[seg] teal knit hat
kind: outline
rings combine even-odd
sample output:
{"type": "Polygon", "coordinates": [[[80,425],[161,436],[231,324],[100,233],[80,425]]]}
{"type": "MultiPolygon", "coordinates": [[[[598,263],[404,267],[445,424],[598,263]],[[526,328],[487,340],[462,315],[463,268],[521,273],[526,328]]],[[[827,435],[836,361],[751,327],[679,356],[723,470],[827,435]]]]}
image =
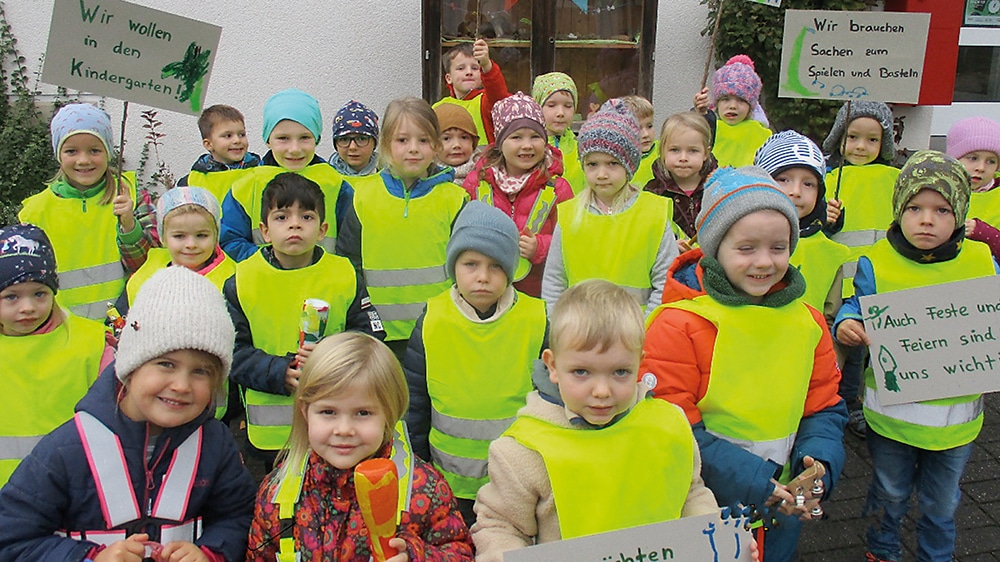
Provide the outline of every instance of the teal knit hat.
{"type": "Polygon", "coordinates": [[[265,102],[263,120],[263,141],[267,143],[275,126],[282,120],[289,120],[297,122],[309,130],[315,138],[316,144],[320,143],[323,124],[319,103],[313,96],[301,90],[290,88],[274,94],[265,102]]]}

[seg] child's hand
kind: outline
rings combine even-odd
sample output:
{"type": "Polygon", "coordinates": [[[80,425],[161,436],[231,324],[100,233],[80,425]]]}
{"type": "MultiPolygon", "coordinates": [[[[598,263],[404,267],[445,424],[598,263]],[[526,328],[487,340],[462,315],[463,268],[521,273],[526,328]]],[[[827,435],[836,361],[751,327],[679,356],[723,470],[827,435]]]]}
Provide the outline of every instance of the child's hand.
{"type": "Polygon", "coordinates": [[[976,227],[976,219],[970,218],[965,221],[965,234],[967,238],[971,236],[974,231],[976,227]]]}
{"type": "Polygon", "coordinates": [[[316,345],[315,343],[304,343],[298,349],[296,355],[295,365],[300,368],[309,357],[314,349],[316,345]]]}
{"type": "Polygon", "coordinates": [[[709,109],[709,105],[710,101],[708,88],[706,87],[695,95],[693,101],[695,109],[702,114],[706,114],[709,109]]]}
{"type": "Polygon", "coordinates": [[[826,221],[828,225],[833,225],[838,221],[842,212],[842,203],[838,200],[832,199],[827,201],[827,205],[826,214],[827,214],[826,221]]]}
{"type": "Polygon", "coordinates": [[[408,562],[409,560],[406,543],[403,539],[396,537],[389,540],[389,546],[396,549],[400,553],[387,559],[386,562],[408,562]]]}
{"type": "Polygon", "coordinates": [[[160,554],[160,562],[209,562],[209,560],[201,548],[190,542],[178,541],[174,541],[166,544],[160,554]]]}
{"type": "Polygon", "coordinates": [[[751,533],[751,538],[749,547],[751,555],[751,560],[754,562],[760,562],[759,548],[756,540],[751,533]]]}
{"type": "Polygon", "coordinates": [[[119,218],[120,227],[123,233],[131,232],[135,226],[135,221],[133,209],[134,205],[127,188],[123,182],[119,187],[118,193],[113,200],[113,214],[119,218]]]}
{"type": "Polygon", "coordinates": [[[692,249],[692,243],[690,239],[686,239],[682,240],[678,240],[677,243],[678,251],[682,254],[692,249]]]}
{"type": "Polygon", "coordinates": [[[148,534],[135,534],[123,540],[114,542],[95,556],[94,562],[141,562],[144,556],[146,548],[144,544],[149,538],[148,534]]]}
{"type": "Polygon", "coordinates": [[[286,387],[289,391],[290,395],[297,388],[301,374],[301,370],[297,361],[293,360],[286,369],[285,380],[286,387]]]}
{"type": "Polygon", "coordinates": [[[473,46],[473,57],[479,64],[482,73],[489,73],[492,69],[493,64],[490,58],[488,45],[484,39],[477,39],[473,46]]]}
{"type": "Polygon", "coordinates": [[[519,244],[520,256],[526,259],[531,260],[536,254],[538,247],[538,241],[536,236],[529,231],[525,230],[520,233],[519,244]]]}
{"type": "Polygon", "coordinates": [[[837,329],[836,337],[839,342],[847,346],[870,345],[870,340],[866,333],[863,323],[854,319],[848,319],[841,322],[837,329]]]}

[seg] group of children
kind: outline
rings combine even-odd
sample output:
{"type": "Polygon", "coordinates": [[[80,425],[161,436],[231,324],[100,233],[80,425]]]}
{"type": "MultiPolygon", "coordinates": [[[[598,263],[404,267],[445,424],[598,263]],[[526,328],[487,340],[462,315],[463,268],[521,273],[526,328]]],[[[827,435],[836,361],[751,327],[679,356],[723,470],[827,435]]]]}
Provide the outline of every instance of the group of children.
{"type": "Polygon", "coordinates": [[[880,406],[870,372],[861,391],[866,336],[858,296],[994,274],[1000,242],[996,181],[1000,125],[980,117],[957,123],[948,136],[948,154],[922,150],[900,170],[887,165],[893,154],[891,111],[884,104],[860,101],[841,109],[824,149],[793,130],[771,135],[758,101],[761,86],[748,57],[735,57],[716,72],[712,90],[695,95],[695,110],[668,116],[655,139],[650,102],[636,96],[610,100],[572,132],[578,94],[572,78],[559,72],[538,76],[529,95],[509,92],[483,41],[444,57],[451,96],[434,107],[415,97],[392,100],[381,118],[357,101],[348,102],[334,117],[330,161],[315,155],[324,129],[317,99],[297,89],[278,91],[264,104],[263,159],[249,152],[241,113],[214,105],[198,121],[207,151],[183,182],[152,202],[131,176],[110,166],[112,138],[109,116],[87,103],[64,106],[52,120],[52,141],[61,170],[43,192],[26,200],[18,224],[0,229],[0,338],[15,391],[0,416],[0,560],[367,560],[372,553],[354,485],[354,468],[366,458],[390,458],[397,467],[401,498],[391,560],[501,560],[506,550],[749,505],[760,515],[753,556],[770,562],[793,559],[802,521],[819,516],[810,507],[829,498],[844,464],[843,429],[865,430],[875,473],[864,511],[876,517],[867,534],[868,561],[901,559],[900,526],[914,485],[919,488],[919,559],[947,559],[954,547],[958,480],[983,421],[980,396],[880,406]],[[276,467],[257,490],[224,423],[244,412],[249,452],[276,467]],[[826,476],[803,495],[789,489],[788,481],[820,463],[826,476]],[[112,319],[115,335],[94,319],[112,319]]]}

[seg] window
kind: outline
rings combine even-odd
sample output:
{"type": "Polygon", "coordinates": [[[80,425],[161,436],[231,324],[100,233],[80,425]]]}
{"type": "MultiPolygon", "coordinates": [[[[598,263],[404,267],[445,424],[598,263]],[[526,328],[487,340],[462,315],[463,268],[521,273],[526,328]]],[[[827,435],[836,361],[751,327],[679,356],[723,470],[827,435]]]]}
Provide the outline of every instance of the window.
{"type": "Polygon", "coordinates": [[[1000,29],[963,27],[960,35],[955,87],[953,97],[953,102],[1000,102],[1000,29]]]}

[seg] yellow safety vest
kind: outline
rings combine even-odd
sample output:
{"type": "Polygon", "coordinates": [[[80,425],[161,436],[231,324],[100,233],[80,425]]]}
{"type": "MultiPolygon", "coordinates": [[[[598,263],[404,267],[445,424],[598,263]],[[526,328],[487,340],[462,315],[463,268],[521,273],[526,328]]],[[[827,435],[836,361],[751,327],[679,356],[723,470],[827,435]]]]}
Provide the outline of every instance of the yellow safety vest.
{"type": "MultiPolygon", "coordinates": [[[[555,207],[557,197],[554,186],[554,179],[550,181],[538,194],[529,213],[524,229],[535,235],[539,234],[549,215],[555,207]]],[[[487,181],[481,181],[477,188],[476,199],[489,205],[494,206],[493,192],[492,187],[487,181]]],[[[531,261],[523,257],[519,257],[512,282],[522,281],[530,272],[532,267],[531,261]]]]}
{"type": "Polygon", "coordinates": [[[759,122],[749,117],[736,125],[729,125],[721,117],[716,120],[716,136],[712,152],[718,162],[718,168],[729,166],[736,167],[752,165],[757,150],[772,134],[770,130],[759,122]]]}
{"type": "Polygon", "coordinates": [[[15,337],[0,335],[0,377],[4,382],[5,401],[0,411],[0,488],[4,485],[13,471],[21,461],[45,435],[72,417],[76,403],[85,395],[90,386],[98,377],[105,346],[105,328],[98,322],[67,313],[66,321],[49,333],[15,337]]]}
{"type": "Polygon", "coordinates": [[[445,270],[446,248],[454,221],[468,197],[466,190],[451,182],[439,183],[425,195],[414,199],[401,199],[390,194],[380,175],[356,181],[354,201],[355,210],[362,226],[362,261],[366,283],[372,303],[376,306],[387,334],[386,341],[407,340],[426,301],[451,286],[445,270]]]}
{"type": "MultiPolygon", "coordinates": [[[[942,450],[964,445],[974,440],[981,430],[983,421],[983,402],[980,394],[886,406],[880,404],[876,390],[873,370],[867,369],[865,375],[864,415],[870,428],[881,435],[912,446],[928,450],[942,450]]],[[[966,239],[959,255],[952,260],[931,264],[920,264],[904,257],[894,250],[887,239],[875,244],[867,254],[872,264],[876,290],[880,293],[890,292],[994,275],[995,271],[988,245],[966,239]]]]}
{"type": "Polygon", "coordinates": [[[457,497],[474,500],[480,487],[488,483],[487,462],[489,444],[510,426],[532,388],[531,375],[534,360],[538,358],[543,343],[546,320],[545,302],[518,292],[514,305],[499,318],[489,323],[476,323],[465,318],[454,302],[449,289],[428,301],[422,332],[426,362],[427,388],[431,401],[431,427],[429,437],[432,460],[445,477],[457,497]],[[503,361],[497,361],[497,352],[503,353],[503,361]]]}
{"type": "Polygon", "coordinates": [[[792,448],[803,413],[814,364],[815,350],[821,338],[823,331],[801,299],[777,308],[752,305],[740,306],[724,306],[705,294],[694,299],[672,302],[657,308],[646,322],[650,323],[664,308],[674,308],[691,312],[711,322],[718,329],[713,351],[709,384],[706,393],[697,404],[708,432],[758,456],[788,468],[792,448]]]}
{"type": "MultiPolygon", "coordinates": [[[[290,170],[275,166],[260,166],[242,170],[245,174],[234,183],[231,188],[233,197],[242,207],[248,216],[252,227],[252,237],[254,242],[259,246],[266,244],[259,228],[262,210],[262,195],[267,183],[277,175],[290,170]]],[[[325,212],[325,221],[329,226],[326,234],[320,245],[330,253],[334,252],[337,235],[336,206],[342,184],[346,179],[327,163],[311,164],[295,172],[317,183],[324,194],[325,212]]]]}
{"type": "MultiPolygon", "coordinates": [[[[357,294],[356,272],[347,258],[325,253],[318,262],[304,268],[292,270],[282,270],[270,265],[260,251],[237,265],[235,280],[241,307],[249,322],[254,347],[272,355],[283,355],[297,350],[299,343],[299,320],[303,302],[310,298],[322,299],[330,305],[324,336],[343,332],[347,313],[357,294]]],[[[245,394],[248,438],[255,447],[264,450],[278,450],[284,445],[290,432],[293,398],[247,388],[245,394]]]]}
{"type": "MultiPolygon", "coordinates": [[[[114,302],[123,291],[127,275],[117,243],[118,219],[113,212],[113,204],[99,205],[102,192],[84,200],[58,197],[50,188],[26,199],[19,215],[19,221],[37,225],[45,231],[53,247],[59,274],[59,291],[56,297],[57,302],[78,315],[102,321],[106,316],[108,302],[114,302]]],[[[136,203],[135,172],[127,172],[121,177],[128,186],[132,200],[136,203]]]]}
{"type": "Polygon", "coordinates": [[[821,232],[817,232],[811,236],[800,238],[795,250],[789,260],[790,265],[799,269],[806,282],[806,290],[802,299],[822,313],[824,310],[826,298],[832,287],[838,271],[843,264],[851,259],[852,253],[851,249],[841,244],[832,241],[821,232]]]}
{"type": "MultiPolygon", "coordinates": [[[[191,171],[188,176],[187,183],[190,186],[202,187],[211,192],[221,204],[232,187],[236,182],[250,173],[255,168],[244,168],[240,169],[234,169],[211,172],[191,171]]],[[[252,222],[259,221],[259,213],[256,215],[250,215],[252,222]]]]}
{"type": "Polygon", "coordinates": [[[586,178],[579,157],[577,140],[575,134],[568,126],[561,137],[557,137],[549,136],[548,141],[549,144],[559,149],[562,154],[563,164],[563,172],[562,176],[569,184],[574,194],[577,195],[587,187],[586,178]]]}
{"type": "Polygon", "coordinates": [[[659,142],[655,142],[648,155],[643,156],[635,173],[630,183],[642,189],[650,181],[655,178],[652,169],[653,164],[657,161],[660,156],[659,142]]]}
{"type": "Polygon", "coordinates": [[[675,406],[659,399],[647,398],[637,403],[629,413],[612,425],[596,430],[561,427],[540,419],[521,415],[504,434],[542,456],[552,488],[562,540],[680,518],[693,478],[694,446],[690,425],[682,412],[675,406]]]}
{"type": "Polygon", "coordinates": [[[476,128],[478,136],[478,142],[477,146],[485,146],[489,143],[481,111],[481,106],[483,94],[482,93],[470,99],[465,100],[452,97],[446,97],[433,104],[432,108],[436,108],[443,104],[450,104],[459,106],[466,110],[471,116],[476,128]]]}
{"type": "Polygon", "coordinates": [[[568,287],[589,279],[605,279],[628,290],[645,309],[652,291],[651,272],[665,232],[669,229],[672,217],[672,199],[641,191],[635,203],[623,212],[615,215],[600,215],[588,211],[588,202],[577,197],[559,204],[558,221],[561,231],[562,255],[568,287]]]}
{"type": "Polygon", "coordinates": [[[996,228],[1000,228],[1000,189],[996,188],[987,192],[972,192],[970,199],[970,209],[968,215],[969,218],[977,218],[990,225],[996,228]]]}

